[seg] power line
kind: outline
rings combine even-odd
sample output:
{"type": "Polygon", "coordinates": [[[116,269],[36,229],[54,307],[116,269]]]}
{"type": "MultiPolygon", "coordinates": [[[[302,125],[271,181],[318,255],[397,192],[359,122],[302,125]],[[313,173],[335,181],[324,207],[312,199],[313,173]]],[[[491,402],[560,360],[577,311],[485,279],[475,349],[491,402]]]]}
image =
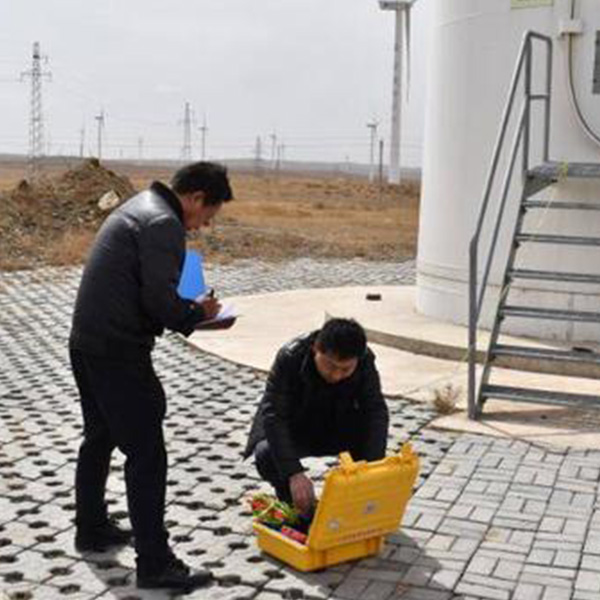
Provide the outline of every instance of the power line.
{"type": "MultiPolygon", "coordinates": [[[[29,135],[29,162],[28,169],[30,178],[35,179],[39,174],[41,160],[44,154],[44,129],[42,95],[42,79],[51,77],[51,73],[47,71],[43,71],[41,65],[42,57],[40,49],[40,45],[37,41],[33,43],[32,64],[31,69],[20,74],[22,79],[29,78],[31,81],[30,104],[29,135]]],[[[47,63],[47,57],[45,59],[47,63]]]]}
{"type": "Polygon", "coordinates": [[[104,109],[102,109],[99,115],[97,115],[94,117],[97,122],[97,148],[98,160],[101,160],[102,156],[102,149],[103,135],[105,124],[105,116],[104,109]]]}
{"type": "Polygon", "coordinates": [[[79,157],[82,158],[84,157],[85,137],[85,126],[83,126],[80,130],[80,140],[79,153],[79,157]]]}
{"type": "Polygon", "coordinates": [[[206,140],[208,129],[206,121],[206,114],[203,117],[203,125],[199,129],[201,133],[201,160],[205,161],[206,151],[206,140]]]}
{"type": "Polygon", "coordinates": [[[277,158],[277,134],[274,132],[269,135],[271,142],[271,168],[275,170],[277,158]]]}
{"type": "Polygon", "coordinates": [[[189,102],[186,102],[184,108],[183,131],[183,143],[181,153],[181,157],[184,162],[191,162],[192,156],[192,121],[191,110],[189,102]]]}
{"type": "Polygon", "coordinates": [[[275,168],[276,172],[280,172],[282,164],[284,160],[285,145],[286,144],[282,143],[277,145],[277,154],[275,168]]]}
{"type": "Polygon", "coordinates": [[[254,150],[255,172],[256,174],[260,174],[262,171],[262,141],[260,136],[257,136],[254,150]]]}

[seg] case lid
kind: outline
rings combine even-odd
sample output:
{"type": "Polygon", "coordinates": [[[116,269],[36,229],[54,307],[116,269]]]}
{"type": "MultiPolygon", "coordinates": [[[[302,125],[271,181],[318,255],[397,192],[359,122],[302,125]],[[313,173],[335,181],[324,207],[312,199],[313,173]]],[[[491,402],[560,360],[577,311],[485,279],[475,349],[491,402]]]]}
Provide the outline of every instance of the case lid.
{"type": "Polygon", "coordinates": [[[359,541],[367,538],[384,535],[397,530],[413,488],[419,468],[419,460],[409,444],[405,444],[399,454],[369,463],[364,461],[354,462],[349,453],[341,453],[340,458],[340,465],[330,470],[326,476],[323,490],[311,528],[307,543],[308,547],[318,550],[323,550],[339,545],[359,541]]]}

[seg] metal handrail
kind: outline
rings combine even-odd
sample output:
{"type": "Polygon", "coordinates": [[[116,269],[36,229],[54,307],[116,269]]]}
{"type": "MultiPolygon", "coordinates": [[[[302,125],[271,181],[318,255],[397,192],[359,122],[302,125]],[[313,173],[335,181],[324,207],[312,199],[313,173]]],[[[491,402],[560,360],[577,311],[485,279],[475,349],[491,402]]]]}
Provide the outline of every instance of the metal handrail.
{"type": "Polygon", "coordinates": [[[494,230],[487,255],[486,265],[478,297],[476,317],[479,318],[487,286],[487,282],[489,277],[499,236],[501,219],[504,212],[509,192],[519,147],[523,139],[526,130],[527,120],[527,107],[523,106],[521,112],[517,129],[515,133],[510,156],[509,165],[505,175],[503,184],[500,204],[498,209],[496,221],[497,225],[494,230]]]}
{"type": "Polygon", "coordinates": [[[544,125],[542,155],[544,163],[549,160],[551,94],[552,88],[552,39],[548,36],[529,30],[524,34],[510,86],[488,173],[475,230],[469,246],[469,329],[468,352],[469,369],[468,376],[468,409],[470,418],[478,418],[475,369],[477,352],[477,326],[481,313],[500,229],[502,224],[508,195],[513,176],[518,149],[522,148],[522,159],[521,175],[524,183],[529,167],[531,124],[531,102],[536,101],[544,101],[544,125]],[[500,159],[519,86],[524,75],[523,104],[512,146],[508,167],[505,176],[495,224],[480,287],[478,285],[478,268],[480,239],[486,219],[500,159]],[[546,62],[546,89],[544,94],[532,94],[533,41],[543,42],[547,47],[546,62]]]}

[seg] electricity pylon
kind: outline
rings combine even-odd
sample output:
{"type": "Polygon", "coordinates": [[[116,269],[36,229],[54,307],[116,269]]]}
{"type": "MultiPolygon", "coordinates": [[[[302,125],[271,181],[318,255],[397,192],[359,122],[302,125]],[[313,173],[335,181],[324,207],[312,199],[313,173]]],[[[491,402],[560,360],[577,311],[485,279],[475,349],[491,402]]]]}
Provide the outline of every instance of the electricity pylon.
{"type": "Polygon", "coordinates": [[[41,166],[41,160],[44,154],[44,128],[42,96],[42,80],[51,76],[50,72],[42,70],[42,59],[39,42],[34,42],[33,46],[32,65],[30,70],[24,71],[21,75],[21,79],[30,78],[31,82],[30,112],[29,127],[28,170],[29,179],[34,179],[38,177],[41,166]]]}

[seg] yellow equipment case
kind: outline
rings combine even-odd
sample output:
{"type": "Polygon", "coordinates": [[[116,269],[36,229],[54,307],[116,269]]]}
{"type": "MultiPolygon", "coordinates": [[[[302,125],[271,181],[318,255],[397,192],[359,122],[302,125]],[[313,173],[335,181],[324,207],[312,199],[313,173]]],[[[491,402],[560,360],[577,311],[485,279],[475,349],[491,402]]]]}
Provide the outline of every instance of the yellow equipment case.
{"type": "Polygon", "coordinates": [[[311,571],[321,569],[343,562],[377,554],[382,549],[385,535],[396,531],[400,525],[419,470],[419,460],[409,444],[405,444],[399,454],[372,462],[354,462],[349,453],[341,453],[339,466],[330,470],[326,475],[322,494],[305,545],[285,536],[278,531],[255,521],[253,527],[258,536],[258,545],[265,552],[301,571],[311,571]]]}

